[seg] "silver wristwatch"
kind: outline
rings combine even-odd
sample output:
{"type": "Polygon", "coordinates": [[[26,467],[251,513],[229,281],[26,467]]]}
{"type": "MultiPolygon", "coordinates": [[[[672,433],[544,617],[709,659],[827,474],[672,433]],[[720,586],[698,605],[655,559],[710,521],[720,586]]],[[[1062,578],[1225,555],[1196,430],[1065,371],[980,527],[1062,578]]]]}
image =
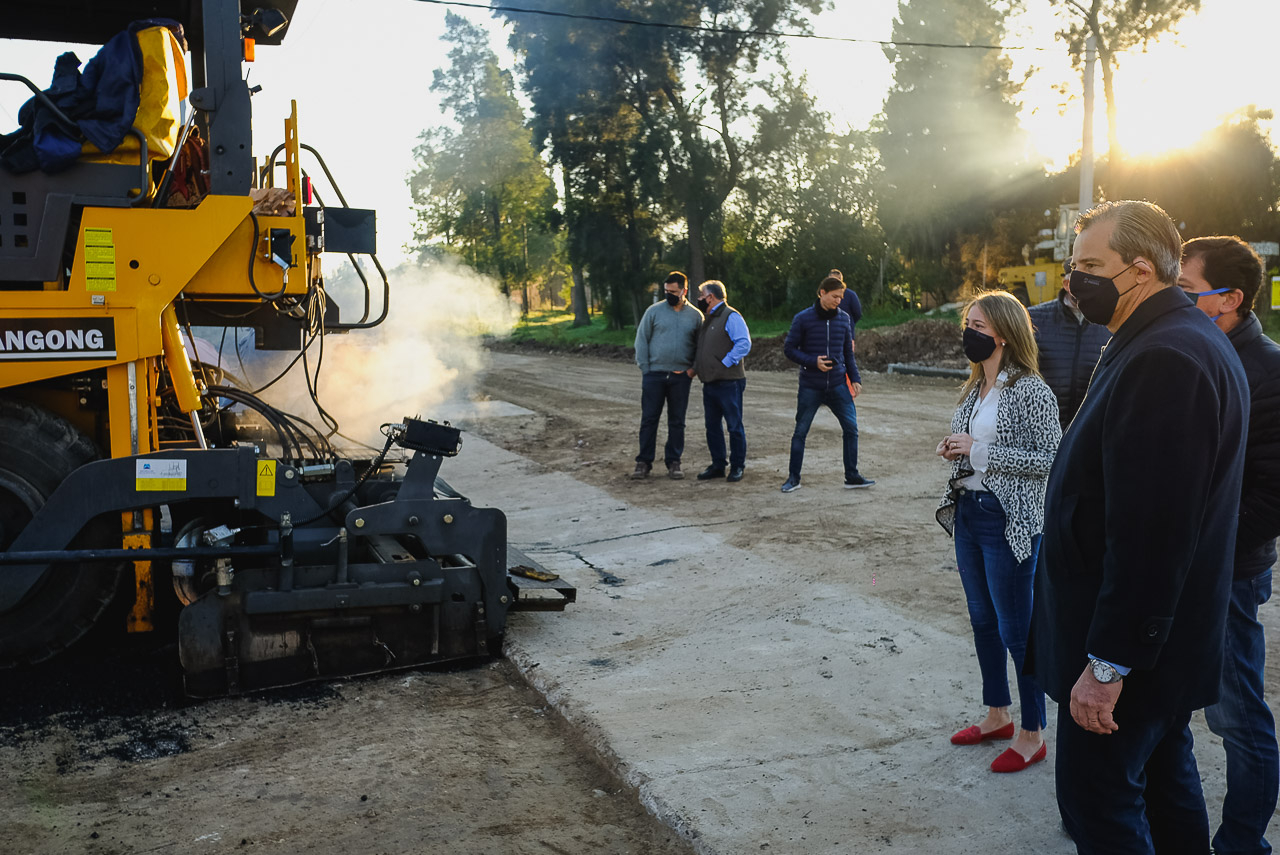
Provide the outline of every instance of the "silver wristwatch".
{"type": "Polygon", "coordinates": [[[1123,675],[1115,668],[1111,665],[1096,658],[1091,658],[1089,662],[1092,674],[1096,681],[1103,684],[1108,684],[1118,682],[1123,679],[1123,675]]]}

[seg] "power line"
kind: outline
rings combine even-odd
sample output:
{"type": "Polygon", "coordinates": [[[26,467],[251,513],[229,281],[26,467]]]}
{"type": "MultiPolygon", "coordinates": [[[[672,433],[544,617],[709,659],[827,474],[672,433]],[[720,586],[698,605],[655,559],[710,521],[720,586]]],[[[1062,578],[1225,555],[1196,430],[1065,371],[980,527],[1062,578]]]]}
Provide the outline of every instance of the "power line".
{"type": "Polygon", "coordinates": [[[1059,46],[1051,47],[1016,45],[942,43],[928,42],[880,40],[766,30],[751,30],[651,21],[638,19],[565,12],[452,0],[416,0],[419,2],[484,10],[613,23],[719,34],[819,40],[890,47],[917,47],[963,49],[1057,51],[1063,49],[1059,46]]]}

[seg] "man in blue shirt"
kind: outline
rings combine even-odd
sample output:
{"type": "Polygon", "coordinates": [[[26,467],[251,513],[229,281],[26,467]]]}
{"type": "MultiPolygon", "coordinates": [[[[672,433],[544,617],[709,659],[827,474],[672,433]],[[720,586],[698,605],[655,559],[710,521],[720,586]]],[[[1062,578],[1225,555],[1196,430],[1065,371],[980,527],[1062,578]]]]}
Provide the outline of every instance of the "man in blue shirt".
{"type": "Polygon", "coordinates": [[[731,482],[741,481],[745,473],[746,441],[742,417],[743,395],[746,383],[743,360],[751,348],[751,338],[746,324],[738,311],[727,304],[725,287],[719,280],[708,280],[700,285],[700,296],[707,306],[706,317],[698,335],[694,367],[695,374],[703,384],[703,401],[708,445],[712,460],[711,465],[697,476],[699,481],[725,477],[731,482]],[[722,422],[729,432],[729,451],[727,456],[722,422]]]}

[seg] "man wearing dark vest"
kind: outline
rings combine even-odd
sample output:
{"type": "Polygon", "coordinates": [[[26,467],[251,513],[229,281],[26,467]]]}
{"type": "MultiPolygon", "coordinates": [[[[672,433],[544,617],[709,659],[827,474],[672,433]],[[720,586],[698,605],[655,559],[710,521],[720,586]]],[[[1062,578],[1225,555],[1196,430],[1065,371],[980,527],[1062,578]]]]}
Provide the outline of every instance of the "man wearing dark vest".
{"type": "Polygon", "coordinates": [[[1039,354],[1039,366],[1041,374],[1057,398],[1061,426],[1064,433],[1078,410],[1088,388],[1090,378],[1111,333],[1105,326],[1091,323],[1084,318],[1075,301],[1065,287],[1070,265],[1069,259],[1064,264],[1063,286],[1056,299],[1044,302],[1029,309],[1039,354]]]}
{"type": "Polygon", "coordinates": [[[712,460],[710,465],[696,477],[700,480],[726,477],[729,482],[741,481],[745,473],[746,441],[742,418],[743,394],[746,383],[743,360],[751,348],[750,333],[739,312],[727,304],[725,287],[719,280],[708,280],[700,285],[700,295],[706,306],[706,318],[698,334],[694,371],[703,384],[703,402],[708,446],[712,460]],[[727,456],[722,421],[729,434],[729,451],[727,456]]]}

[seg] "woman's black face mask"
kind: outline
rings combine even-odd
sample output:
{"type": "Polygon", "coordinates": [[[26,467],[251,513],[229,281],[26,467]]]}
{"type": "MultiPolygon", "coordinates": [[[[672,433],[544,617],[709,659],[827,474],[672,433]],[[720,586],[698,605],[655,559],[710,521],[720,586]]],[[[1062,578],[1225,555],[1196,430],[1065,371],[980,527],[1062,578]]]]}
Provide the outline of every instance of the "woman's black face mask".
{"type": "Polygon", "coordinates": [[[994,353],[996,348],[996,341],[994,337],[971,328],[967,327],[963,330],[963,348],[966,358],[973,363],[982,363],[994,353]]]}

